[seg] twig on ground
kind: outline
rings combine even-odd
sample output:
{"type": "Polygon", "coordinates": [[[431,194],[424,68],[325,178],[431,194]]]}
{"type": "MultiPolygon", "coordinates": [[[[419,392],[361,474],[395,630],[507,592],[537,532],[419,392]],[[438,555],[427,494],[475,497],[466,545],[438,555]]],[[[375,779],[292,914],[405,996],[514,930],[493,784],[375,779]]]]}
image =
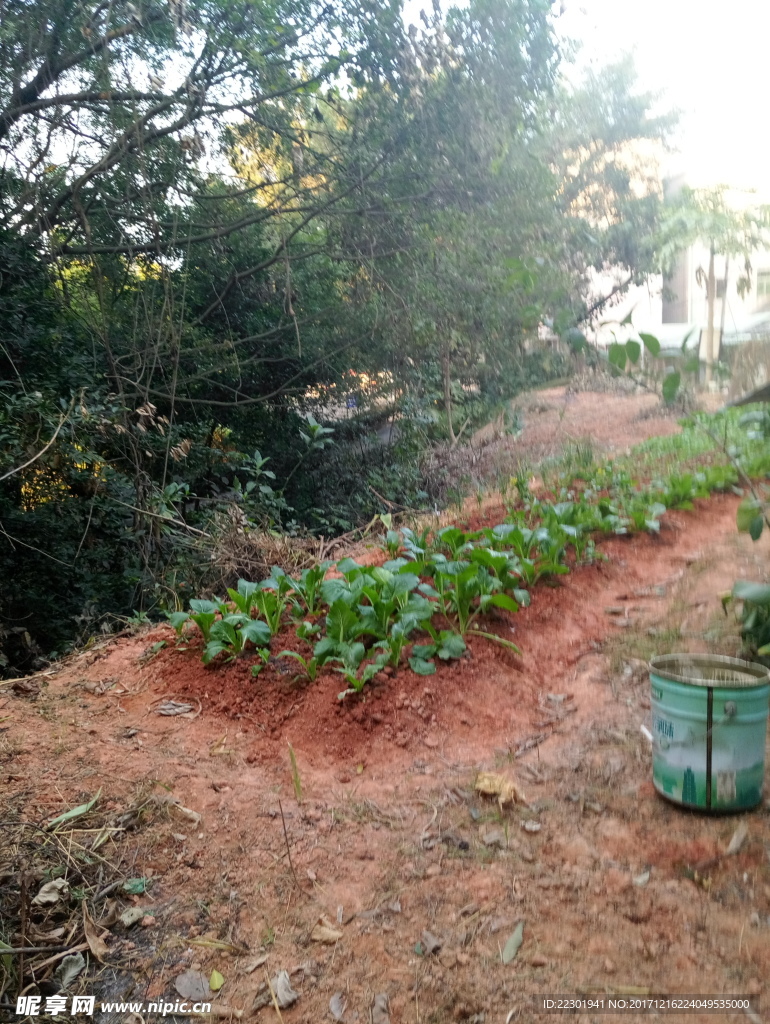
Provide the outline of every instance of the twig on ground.
{"type": "Polygon", "coordinates": [[[281,816],[289,863],[294,882],[300,892],[309,899],[309,896],[301,886],[298,879],[293,863],[290,850],[290,846],[285,822],[285,818],[280,799],[278,801],[281,816]]]}

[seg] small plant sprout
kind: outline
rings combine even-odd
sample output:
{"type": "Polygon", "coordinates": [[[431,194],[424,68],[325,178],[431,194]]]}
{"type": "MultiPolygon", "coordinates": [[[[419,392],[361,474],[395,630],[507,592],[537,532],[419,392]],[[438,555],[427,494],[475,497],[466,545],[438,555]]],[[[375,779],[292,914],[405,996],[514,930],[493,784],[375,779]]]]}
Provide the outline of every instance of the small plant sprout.
{"type": "Polygon", "coordinates": [[[283,658],[292,658],[301,664],[302,672],[297,674],[294,678],[295,680],[303,676],[310,682],[315,681],[321,663],[318,658],[314,656],[307,659],[298,653],[290,650],[283,650],[276,657],[283,658]]]}
{"type": "Polygon", "coordinates": [[[253,678],[259,677],[258,676],[268,663],[270,656],[269,648],[263,648],[265,647],[256,649],[257,660],[251,667],[251,674],[253,678]]]}
{"type": "Polygon", "coordinates": [[[316,636],[320,633],[320,626],[308,621],[301,621],[296,628],[296,634],[299,639],[304,640],[308,640],[316,636]]]}

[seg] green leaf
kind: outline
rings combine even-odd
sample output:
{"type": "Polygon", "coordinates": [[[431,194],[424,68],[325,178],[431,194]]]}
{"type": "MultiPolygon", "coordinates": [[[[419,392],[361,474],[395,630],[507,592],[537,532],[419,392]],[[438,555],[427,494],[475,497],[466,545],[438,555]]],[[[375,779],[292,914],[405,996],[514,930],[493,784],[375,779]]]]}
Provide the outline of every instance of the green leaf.
{"type": "Polygon", "coordinates": [[[437,650],[437,644],[425,645],[419,645],[415,644],[412,649],[412,654],[414,658],[425,660],[430,660],[435,654],[437,650]]]}
{"type": "Polygon", "coordinates": [[[237,592],[245,597],[250,597],[258,590],[258,583],[246,580],[241,578],[237,582],[237,592]]]}
{"type": "Polygon", "coordinates": [[[673,402],[676,397],[681,381],[680,372],[676,371],[667,375],[664,379],[662,387],[663,400],[667,403],[673,402]]]}
{"type": "Polygon", "coordinates": [[[167,612],[166,615],[170,623],[179,636],[183,626],[189,619],[189,615],[187,612],[179,611],[167,612]]]}
{"type": "Polygon", "coordinates": [[[637,342],[633,340],[626,341],[626,349],[627,355],[631,362],[635,364],[638,362],[641,354],[641,345],[637,342]]]}
{"type": "Polygon", "coordinates": [[[659,340],[654,335],[647,333],[639,332],[639,336],[645,347],[650,354],[655,357],[659,355],[661,346],[659,340]]]}
{"type": "Polygon", "coordinates": [[[80,805],[60,815],[48,822],[47,827],[51,827],[81,816],[89,812],[94,806],[100,797],[102,790],[100,788],[92,799],[86,803],[80,805]]]}
{"type": "Polygon", "coordinates": [[[697,328],[693,327],[685,336],[681,344],[680,350],[683,354],[686,351],[688,342],[695,332],[697,328]]]}
{"type": "Polygon", "coordinates": [[[524,921],[522,919],[518,924],[513,932],[507,941],[502,953],[502,959],[504,964],[509,964],[515,959],[523,942],[524,921]]]}
{"type": "Polygon", "coordinates": [[[410,566],[412,564],[406,558],[401,557],[384,562],[382,568],[392,573],[397,573],[406,566],[410,566]]]}
{"type": "Polygon", "coordinates": [[[752,524],[757,517],[762,507],[761,503],[757,499],[750,497],[741,502],[738,508],[736,516],[737,527],[740,532],[750,532],[752,524]]]}
{"type": "Polygon", "coordinates": [[[264,646],[268,644],[272,635],[270,630],[266,623],[260,620],[255,619],[248,622],[242,626],[241,632],[245,640],[249,640],[258,646],[264,646]]]}
{"type": "Polygon", "coordinates": [[[764,525],[764,519],[762,515],[757,515],[752,521],[749,527],[749,533],[753,541],[758,541],[762,533],[764,525]]]}
{"type": "Polygon", "coordinates": [[[608,358],[610,364],[615,366],[622,371],[625,367],[627,359],[626,347],[614,341],[609,347],[608,358]]]}
{"type": "Polygon", "coordinates": [[[436,670],[435,662],[431,661],[428,661],[418,657],[409,657],[409,663],[411,668],[417,675],[424,676],[435,674],[436,670]]]}
{"type": "Polygon", "coordinates": [[[316,643],[313,650],[313,655],[318,661],[319,665],[325,664],[324,662],[338,653],[339,645],[333,638],[326,636],[316,643]]]}
{"type": "Polygon", "coordinates": [[[338,571],[345,576],[362,568],[353,558],[348,557],[338,562],[337,567],[338,571]]]}
{"type": "Polygon", "coordinates": [[[204,664],[208,664],[221,653],[229,649],[227,645],[219,641],[210,641],[206,646],[201,659],[204,664]]]}
{"type": "Polygon", "coordinates": [[[461,657],[467,649],[466,643],[463,637],[455,633],[451,633],[441,637],[441,642],[437,654],[443,660],[447,660],[461,657]]]}
{"type": "Polygon", "coordinates": [[[505,594],[494,594],[489,599],[488,603],[512,612],[516,612],[519,610],[519,606],[513,598],[505,594]]]}
{"type": "Polygon", "coordinates": [[[770,606],[770,584],[753,583],[748,581],[738,580],[734,585],[732,591],[733,598],[759,605],[766,606],[770,606]]]}
{"type": "Polygon", "coordinates": [[[150,879],[144,877],[128,878],[123,884],[122,891],[130,895],[141,895],[145,893],[150,883],[150,879]]]}

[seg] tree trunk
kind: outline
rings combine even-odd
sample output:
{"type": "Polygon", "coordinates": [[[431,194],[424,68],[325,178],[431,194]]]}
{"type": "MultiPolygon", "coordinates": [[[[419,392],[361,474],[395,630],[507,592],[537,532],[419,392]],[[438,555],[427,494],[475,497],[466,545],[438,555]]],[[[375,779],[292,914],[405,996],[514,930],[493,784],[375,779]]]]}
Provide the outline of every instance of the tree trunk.
{"type": "Polygon", "coordinates": [[[713,374],[714,354],[714,329],[715,295],[716,291],[714,262],[715,251],[713,243],[710,247],[709,259],[707,292],[708,316],[706,347],[706,374],[705,378],[707,386],[711,383],[713,374]]]}
{"type": "Polygon", "coordinates": [[[724,334],[726,319],[726,315],[728,288],[730,261],[729,255],[726,255],[725,260],[724,287],[720,313],[720,345],[724,343],[724,334]]]}
{"type": "Polygon", "coordinates": [[[446,348],[442,355],[443,387],[444,404],[446,413],[451,446],[454,447],[456,443],[456,438],[453,426],[452,417],[451,384],[451,369],[449,352],[446,348]]]}

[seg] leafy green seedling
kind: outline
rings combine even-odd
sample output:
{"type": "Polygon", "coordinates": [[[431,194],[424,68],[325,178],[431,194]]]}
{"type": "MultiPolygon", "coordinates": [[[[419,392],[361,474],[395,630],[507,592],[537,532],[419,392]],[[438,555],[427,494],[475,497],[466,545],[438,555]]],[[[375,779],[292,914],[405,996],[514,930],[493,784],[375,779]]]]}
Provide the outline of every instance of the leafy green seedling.
{"type": "Polygon", "coordinates": [[[294,677],[296,679],[303,675],[311,682],[315,681],[320,665],[318,657],[311,657],[307,659],[298,653],[290,650],[283,650],[276,657],[283,658],[292,658],[299,662],[302,668],[302,673],[294,677]]]}
{"type": "Polygon", "coordinates": [[[251,674],[253,678],[257,678],[263,669],[265,668],[269,661],[270,655],[270,650],[266,647],[258,647],[255,652],[258,660],[251,666],[251,674]]]}
{"type": "Polygon", "coordinates": [[[328,570],[332,564],[330,561],[323,561],[317,565],[302,571],[299,579],[292,579],[291,583],[293,594],[292,601],[294,613],[298,616],[306,615],[315,616],[321,611],[321,586],[328,570]]]}
{"type": "Polygon", "coordinates": [[[296,634],[299,639],[304,640],[308,640],[316,636],[320,633],[320,626],[308,621],[302,621],[296,628],[296,634]]]}
{"type": "Polygon", "coordinates": [[[221,653],[228,653],[228,660],[232,660],[243,653],[248,642],[252,642],[257,646],[266,646],[270,641],[271,633],[267,625],[262,621],[249,618],[241,614],[231,614],[214,623],[210,631],[210,638],[204,650],[202,661],[207,665],[221,653]]]}
{"type": "Polygon", "coordinates": [[[167,613],[167,617],[179,636],[186,621],[192,620],[200,631],[205,643],[209,642],[211,629],[222,609],[221,604],[206,600],[194,599],[190,601],[190,613],[180,612],[167,613]]]}

